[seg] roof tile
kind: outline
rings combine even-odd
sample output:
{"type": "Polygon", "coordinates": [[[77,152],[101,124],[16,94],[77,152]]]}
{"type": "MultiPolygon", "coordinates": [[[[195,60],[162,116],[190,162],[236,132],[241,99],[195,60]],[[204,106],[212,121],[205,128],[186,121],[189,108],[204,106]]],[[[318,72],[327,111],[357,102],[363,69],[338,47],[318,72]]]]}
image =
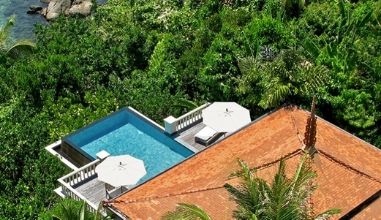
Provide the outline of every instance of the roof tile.
{"type": "MultiPolygon", "coordinates": [[[[182,202],[195,204],[205,209],[214,219],[232,219],[232,211],[237,206],[230,198],[223,186],[226,183],[238,184],[238,179],[229,178],[230,174],[239,169],[237,159],[239,158],[247,162],[250,167],[259,167],[258,175],[270,181],[276,171],[276,161],[287,155],[288,172],[290,176],[300,158],[299,153],[302,146],[302,137],[308,113],[300,109],[287,107],[281,109],[264,117],[222,141],[214,145],[121,196],[111,203],[114,209],[133,219],[159,219],[164,213],[175,209],[175,205],[182,202]]],[[[381,189],[380,179],[381,175],[381,152],[369,144],[347,133],[322,119],[318,119],[317,142],[317,148],[321,151],[314,160],[313,166],[318,175],[316,181],[318,188],[313,195],[314,208],[319,212],[333,207],[342,209],[341,215],[345,214],[381,189]]]]}

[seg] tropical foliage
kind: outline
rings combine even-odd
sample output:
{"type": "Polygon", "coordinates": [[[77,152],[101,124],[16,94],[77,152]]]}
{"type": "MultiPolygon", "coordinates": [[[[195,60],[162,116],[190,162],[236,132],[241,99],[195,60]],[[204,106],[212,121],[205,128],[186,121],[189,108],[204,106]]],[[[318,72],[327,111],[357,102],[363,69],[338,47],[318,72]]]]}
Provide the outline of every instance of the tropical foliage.
{"type": "Polygon", "coordinates": [[[172,212],[168,212],[162,219],[169,220],[211,220],[211,218],[204,210],[199,207],[195,205],[183,203],[179,203],[176,208],[176,210],[172,212]]]}
{"type": "Polygon", "coordinates": [[[270,184],[264,180],[255,175],[255,170],[250,169],[247,165],[241,161],[240,164],[242,171],[240,175],[242,179],[242,184],[238,187],[227,184],[225,187],[230,193],[238,205],[238,209],[234,213],[235,219],[267,219],[272,220],[301,219],[328,219],[333,215],[339,213],[339,210],[335,209],[328,210],[319,214],[314,214],[313,206],[309,202],[312,194],[316,187],[313,181],[316,175],[311,169],[308,156],[305,156],[300,162],[293,176],[287,178],[286,171],[286,166],[283,160],[279,163],[278,170],[270,184]]]}
{"type": "Polygon", "coordinates": [[[252,100],[258,103],[259,106],[265,109],[278,106],[286,101],[289,103],[293,103],[302,97],[311,97],[318,92],[319,88],[324,88],[330,80],[331,76],[329,71],[324,65],[312,65],[307,59],[303,57],[297,51],[290,49],[281,51],[277,56],[272,51],[270,55],[261,55],[260,58],[247,57],[242,59],[239,66],[242,72],[242,76],[240,82],[238,92],[243,95],[247,95],[248,103],[252,100]],[[255,93],[257,97],[252,97],[255,93]]]}
{"type": "MultiPolygon", "coordinates": [[[[168,114],[179,115],[187,111],[196,103],[233,100],[251,109],[252,119],[286,102],[308,107],[312,95],[318,95],[320,115],[341,127],[381,148],[381,14],[381,2],[372,0],[356,1],[340,0],[336,1],[314,0],[309,1],[289,0],[248,1],[236,0],[170,0],[166,1],[152,0],[109,0],[107,4],[97,7],[93,15],[86,18],[73,17],[61,18],[47,26],[36,27],[36,45],[31,56],[15,56],[7,52],[11,47],[3,44],[6,35],[1,35],[0,74],[0,218],[34,219],[57,201],[52,191],[57,185],[56,179],[69,171],[44,150],[44,146],[81,127],[124,106],[130,105],[160,123],[168,114]]],[[[10,25],[4,25],[0,33],[8,33],[10,25]]]]}
{"type": "MultiPolygon", "coordinates": [[[[311,169],[310,163],[310,159],[306,154],[300,161],[293,176],[287,178],[286,171],[286,164],[282,159],[279,164],[278,170],[275,174],[273,179],[270,183],[256,175],[256,170],[250,169],[246,163],[239,161],[241,167],[241,171],[234,174],[239,176],[242,181],[240,185],[234,186],[226,183],[225,187],[237,204],[237,210],[234,211],[233,218],[240,220],[255,220],[259,219],[278,220],[302,220],[317,219],[321,220],[328,219],[341,211],[337,209],[331,209],[319,214],[314,214],[313,206],[309,202],[312,194],[316,187],[313,181],[316,176],[315,172],[311,169]]],[[[211,219],[205,211],[195,205],[185,204],[181,203],[177,206],[175,211],[168,213],[162,218],[166,220],[175,219],[211,219]]]]}
{"type": "Polygon", "coordinates": [[[45,213],[42,213],[39,217],[40,220],[105,220],[110,218],[103,217],[100,211],[93,213],[87,210],[86,206],[86,202],[82,202],[69,199],[64,199],[58,203],[50,210],[45,213]]]}

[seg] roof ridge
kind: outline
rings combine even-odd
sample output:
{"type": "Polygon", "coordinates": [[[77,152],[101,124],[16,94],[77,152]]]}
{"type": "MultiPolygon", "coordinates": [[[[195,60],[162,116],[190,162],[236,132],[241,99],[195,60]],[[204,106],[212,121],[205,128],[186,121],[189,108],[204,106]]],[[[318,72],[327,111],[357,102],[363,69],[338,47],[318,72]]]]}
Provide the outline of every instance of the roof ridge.
{"type": "MultiPolygon", "coordinates": [[[[346,130],[331,122],[316,114],[315,116],[321,121],[321,122],[326,123],[331,126],[350,136],[355,138],[358,141],[362,142],[362,143],[367,145],[373,149],[378,151],[381,152],[381,149],[372,144],[353,134],[346,130]]],[[[302,111],[304,113],[308,114],[311,112],[307,110],[302,108],[303,107],[298,107],[298,109],[302,111]]]]}
{"type": "MultiPolygon", "coordinates": [[[[381,183],[381,180],[378,179],[364,172],[357,169],[346,163],[345,162],[338,159],[320,148],[317,148],[318,153],[320,153],[328,159],[340,165],[345,168],[368,178],[376,182],[381,183]]],[[[326,123],[330,125],[344,133],[354,137],[358,140],[359,140],[368,145],[380,151],[380,149],[369,143],[356,136],[328,121],[323,118],[316,115],[316,116],[322,123],[326,123]]],[[[302,108],[297,108],[300,110],[304,113],[306,114],[310,114],[311,112],[302,108]]],[[[293,111],[290,115],[290,117],[291,117],[295,126],[296,126],[295,121],[295,119],[292,115],[293,111]]],[[[300,137],[299,134],[301,133],[297,132],[298,133],[298,137],[300,137]]],[[[296,129],[298,130],[297,126],[296,129]]]]}
{"type": "Polygon", "coordinates": [[[295,110],[291,111],[289,115],[291,119],[292,123],[293,126],[296,132],[297,137],[301,144],[303,145],[303,139],[300,134],[300,132],[297,126],[296,125],[296,121],[293,115],[294,111],[295,110]]]}
{"type": "Polygon", "coordinates": [[[160,199],[169,197],[178,196],[195,193],[206,191],[216,190],[219,189],[224,188],[225,183],[224,185],[221,186],[209,187],[203,189],[199,189],[191,190],[183,192],[177,193],[171,193],[161,196],[142,197],[142,198],[128,200],[126,201],[117,200],[111,201],[106,202],[108,203],[126,203],[126,204],[142,202],[149,201],[156,199],[160,199]]]}
{"type": "Polygon", "coordinates": [[[327,158],[327,159],[340,165],[344,167],[344,168],[356,173],[360,175],[364,176],[369,179],[373,181],[377,182],[381,184],[381,180],[378,179],[366,173],[355,168],[348,164],[343,161],[342,161],[331,155],[323,150],[319,149],[318,152],[320,154],[327,158]]]}
{"type": "MultiPolygon", "coordinates": [[[[178,196],[195,193],[214,190],[224,188],[225,183],[222,185],[202,188],[175,193],[169,193],[165,195],[159,196],[144,197],[142,198],[127,200],[128,201],[114,200],[106,203],[135,203],[149,201],[156,199],[160,199],[174,196],[178,196]]],[[[340,165],[345,168],[351,171],[366,177],[371,180],[381,184],[381,181],[374,177],[351,166],[322,150],[317,151],[323,156],[329,160],[340,165]]],[[[300,154],[302,152],[301,148],[291,152],[271,162],[262,164],[251,169],[264,169],[269,167],[279,162],[283,159],[288,159],[300,154]]],[[[238,175],[233,175],[226,180],[229,180],[239,178],[238,175]]]]}
{"type": "MultiPolygon", "coordinates": [[[[149,201],[156,199],[160,199],[174,196],[178,196],[195,193],[219,189],[224,188],[226,182],[222,185],[218,186],[202,188],[175,193],[169,193],[165,195],[159,196],[144,197],[140,198],[123,201],[116,199],[105,203],[111,204],[109,203],[127,203],[125,204],[131,203],[135,203],[149,201]]],[[[288,159],[293,157],[297,155],[302,152],[300,148],[296,150],[291,152],[273,161],[252,168],[252,170],[257,169],[264,169],[273,165],[279,162],[283,159],[288,159]]],[[[233,175],[229,177],[226,179],[229,180],[240,178],[239,177],[238,175],[233,175]]]]}
{"type": "Polygon", "coordinates": [[[264,169],[273,165],[279,162],[283,159],[288,159],[293,157],[297,155],[303,151],[299,148],[289,153],[284,155],[277,159],[268,163],[265,163],[261,165],[255,167],[252,169],[258,169],[256,170],[263,169],[264,169]]]}

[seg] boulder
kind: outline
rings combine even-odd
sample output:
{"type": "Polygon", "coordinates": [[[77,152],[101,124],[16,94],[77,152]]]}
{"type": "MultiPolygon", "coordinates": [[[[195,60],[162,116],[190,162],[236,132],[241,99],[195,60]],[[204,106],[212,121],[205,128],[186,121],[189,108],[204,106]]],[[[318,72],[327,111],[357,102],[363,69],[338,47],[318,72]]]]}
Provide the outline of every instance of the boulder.
{"type": "Polygon", "coordinates": [[[76,14],[80,14],[86,16],[87,16],[91,13],[91,9],[93,5],[94,4],[90,1],[92,0],[75,0],[70,8],[68,9],[67,14],[72,15],[76,14]]]}
{"type": "Polygon", "coordinates": [[[47,9],[46,18],[48,20],[52,20],[56,18],[62,13],[64,13],[70,8],[71,4],[71,0],[51,0],[48,5],[47,9]]]}
{"type": "Polygon", "coordinates": [[[40,12],[41,15],[45,17],[46,17],[47,13],[47,8],[43,8],[40,12]]]}
{"type": "Polygon", "coordinates": [[[27,10],[27,14],[39,14],[40,12],[40,10],[41,12],[43,8],[40,6],[30,6],[28,12],[27,10]]]}
{"type": "MultiPolygon", "coordinates": [[[[44,16],[48,20],[52,20],[56,18],[61,14],[70,15],[80,14],[86,16],[90,15],[93,4],[91,0],[40,0],[48,3],[48,7],[46,8],[39,9],[36,13],[39,13],[44,16]]],[[[34,11],[30,10],[31,11],[27,13],[34,13],[34,11]]]]}

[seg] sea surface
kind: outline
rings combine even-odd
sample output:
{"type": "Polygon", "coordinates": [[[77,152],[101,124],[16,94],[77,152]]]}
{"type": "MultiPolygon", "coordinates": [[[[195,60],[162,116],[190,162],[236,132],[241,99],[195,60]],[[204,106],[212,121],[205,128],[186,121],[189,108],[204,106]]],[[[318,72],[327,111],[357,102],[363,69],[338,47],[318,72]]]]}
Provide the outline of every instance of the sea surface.
{"type": "MultiPolygon", "coordinates": [[[[30,15],[26,13],[28,11],[29,7],[33,5],[38,6],[42,6],[46,7],[46,4],[40,2],[40,0],[0,0],[0,27],[4,24],[11,15],[16,15],[16,22],[12,29],[11,36],[14,39],[35,39],[34,32],[34,25],[37,23],[47,25],[48,23],[40,14],[34,15],[30,15]]],[[[97,3],[101,4],[105,2],[105,0],[101,0],[97,3]]]]}

